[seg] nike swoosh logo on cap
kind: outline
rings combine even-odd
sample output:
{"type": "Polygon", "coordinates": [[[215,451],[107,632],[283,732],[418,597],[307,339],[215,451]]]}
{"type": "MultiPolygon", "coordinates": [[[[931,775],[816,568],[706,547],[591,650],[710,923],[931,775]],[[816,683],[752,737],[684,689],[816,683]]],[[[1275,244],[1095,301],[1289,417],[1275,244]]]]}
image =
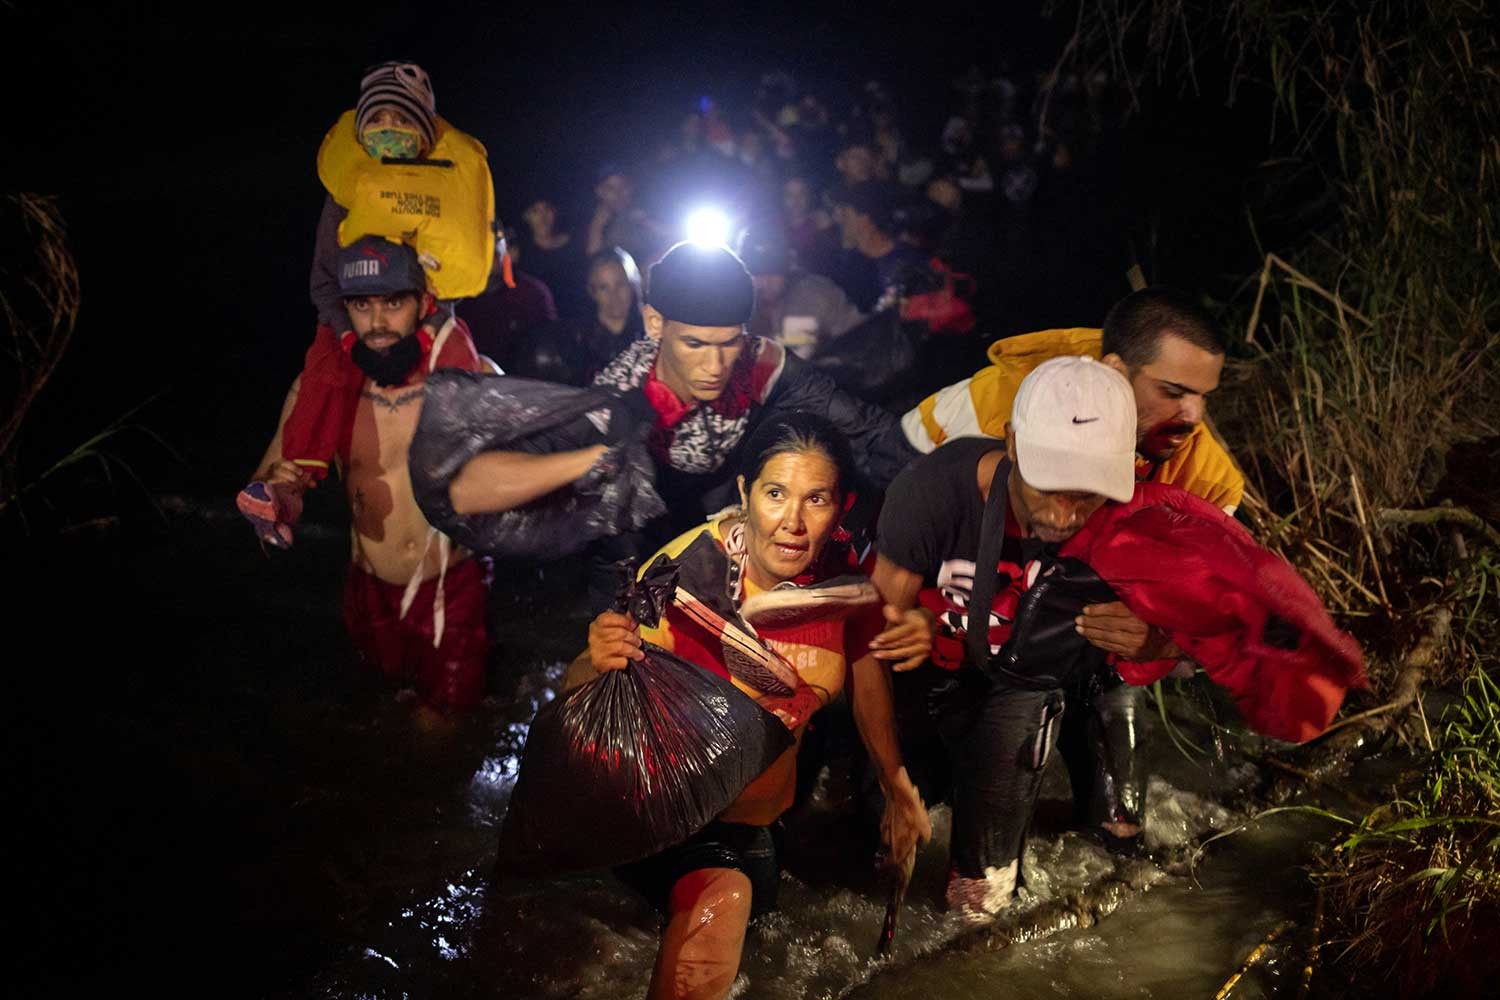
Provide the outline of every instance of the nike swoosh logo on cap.
{"type": "Polygon", "coordinates": [[[1072,417],[1072,423],[1077,424],[1084,424],[1097,421],[1102,418],[1098,417],[1083,419],[1076,417],[1072,417]]]}

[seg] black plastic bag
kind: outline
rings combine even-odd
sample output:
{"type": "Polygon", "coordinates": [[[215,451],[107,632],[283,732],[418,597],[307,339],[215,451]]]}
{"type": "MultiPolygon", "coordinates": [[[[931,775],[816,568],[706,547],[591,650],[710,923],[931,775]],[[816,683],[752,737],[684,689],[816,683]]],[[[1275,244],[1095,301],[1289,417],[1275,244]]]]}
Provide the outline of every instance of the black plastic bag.
{"type": "Polygon", "coordinates": [[[604,433],[590,417],[620,421],[632,418],[632,409],[613,393],[506,376],[487,375],[446,369],[429,376],[420,420],[410,449],[409,468],[414,495],[428,522],[466,548],[482,553],[517,558],[555,558],[575,553],[597,538],[638,530],[666,510],[654,486],[655,468],[644,440],[650,424],[604,433]],[[458,515],[452,508],[448,486],[469,460],[484,451],[503,450],[547,454],[601,444],[607,439],[615,443],[580,480],[517,509],[501,513],[458,515]]]}
{"type": "Polygon", "coordinates": [[[1077,632],[1074,622],[1086,605],[1113,602],[1118,599],[1110,587],[1082,562],[1072,557],[1059,558],[1044,552],[1036,580],[1020,595],[1010,636],[996,655],[992,656],[983,671],[993,680],[1015,686],[1038,689],[1058,688],[1104,663],[1108,655],[1077,632]]]}
{"type": "Polygon", "coordinates": [[[925,333],[920,324],[904,324],[897,309],[891,308],[876,313],[840,336],[825,343],[811,361],[842,389],[863,399],[879,401],[895,393],[912,377],[912,370],[917,363],[925,333]]]}
{"type": "MultiPolygon", "coordinates": [[[[647,642],[644,660],[599,676],[545,705],[534,718],[500,836],[496,877],[541,877],[617,865],[649,856],[690,837],[729,806],[743,790],[795,742],[790,729],[724,678],[647,642]]],[[[646,581],[623,594],[622,605],[641,623],[655,622],[676,588],[676,567],[663,557],[648,570],[646,581]]]]}

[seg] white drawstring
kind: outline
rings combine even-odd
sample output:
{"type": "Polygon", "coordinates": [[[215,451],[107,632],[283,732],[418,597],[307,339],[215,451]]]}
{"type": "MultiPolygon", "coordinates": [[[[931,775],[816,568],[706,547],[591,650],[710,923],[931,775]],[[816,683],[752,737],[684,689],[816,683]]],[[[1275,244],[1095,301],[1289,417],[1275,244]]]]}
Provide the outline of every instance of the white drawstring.
{"type": "MultiPolygon", "coordinates": [[[[400,618],[404,619],[423,581],[423,573],[433,537],[437,536],[439,540],[439,569],[433,601],[434,648],[439,648],[445,628],[445,581],[451,548],[450,538],[433,527],[429,526],[421,558],[406,586],[400,606],[400,618]]],[[[430,350],[428,367],[429,373],[435,369],[438,356],[445,342],[455,325],[455,317],[450,315],[436,337],[430,350]]]]}
{"type": "Polygon", "coordinates": [[[434,599],[434,636],[433,645],[435,649],[439,647],[445,628],[445,580],[451,544],[448,536],[439,533],[440,569],[434,599]]]}
{"type": "Polygon", "coordinates": [[[435,370],[438,357],[456,323],[456,316],[450,314],[449,318],[438,331],[429,350],[428,361],[428,372],[430,373],[435,370]]]}
{"type": "Polygon", "coordinates": [[[439,538],[439,572],[436,582],[436,589],[433,597],[434,649],[439,647],[445,628],[445,580],[451,546],[449,538],[430,526],[422,556],[406,586],[400,606],[400,617],[404,620],[423,582],[423,572],[433,537],[439,538]]]}
{"type": "Polygon", "coordinates": [[[423,571],[433,536],[437,531],[430,526],[423,552],[415,569],[406,586],[400,606],[400,617],[404,619],[419,589],[423,579],[423,571]]]}

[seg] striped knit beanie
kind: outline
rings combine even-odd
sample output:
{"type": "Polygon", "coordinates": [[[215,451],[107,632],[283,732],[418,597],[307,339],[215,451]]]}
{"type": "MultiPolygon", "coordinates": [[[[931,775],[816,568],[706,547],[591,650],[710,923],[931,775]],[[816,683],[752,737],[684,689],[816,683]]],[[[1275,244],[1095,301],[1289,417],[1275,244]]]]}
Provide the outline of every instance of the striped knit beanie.
{"type": "Polygon", "coordinates": [[[389,61],[378,65],[367,70],[361,81],[360,95],[356,106],[356,135],[361,135],[372,117],[383,108],[389,108],[400,112],[413,121],[424,138],[426,149],[431,150],[435,144],[436,121],[434,92],[427,74],[417,64],[389,61]]]}

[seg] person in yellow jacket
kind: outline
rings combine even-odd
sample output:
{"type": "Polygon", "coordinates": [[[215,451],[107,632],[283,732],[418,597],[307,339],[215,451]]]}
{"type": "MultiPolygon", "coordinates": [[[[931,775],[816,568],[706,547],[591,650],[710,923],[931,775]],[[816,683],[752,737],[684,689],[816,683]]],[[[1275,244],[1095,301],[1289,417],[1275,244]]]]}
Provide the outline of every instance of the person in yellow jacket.
{"type": "MultiPolygon", "coordinates": [[[[1081,355],[1097,358],[1124,375],[1131,387],[1137,412],[1136,479],[1175,485],[1233,514],[1244,493],[1244,477],[1204,423],[1208,397],[1218,388],[1226,354],[1226,341],[1208,314],[1183,292],[1160,286],[1136,291],[1113,305],[1101,329],[1080,328],[1045,330],[996,341],[989,349],[990,365],[966,379],[938,391],[903,416],[902,426],[908,440],[920,452],[932,452],[947,441],[967,437],[1003,438],[1020,383],[1034,369],[1050,358],[1081,355]]],[[[1072,689],[1058,744],[1074,787],[1076,820],[1110,846],[1129,848],[1139,842],[1145,811],[1146,776],[1136,754],[1136,720],[1141,709],[1141,689],[1125,685],[1113,670],[1087,676],[1072,689]]],[[[1116,602],[1089,606],[1078,620],[1077,630],[1096,646],[1125,657],[1145,627],[1123,604],[1116,602]]]]}
{"type": "Polygon", "coordinates": [[[970,436],[1001,437],[1020,381],[1042,362],[1057,356],[1084,355],[1098,358],[1125,375],[1133,388],[1138,414],[1137,477],[1144,480],[1176,485],[1232,514],[1243,498],[1244,477],[1204,423],[1208,396],[1218,387],[1225,357],[1226,342],[1209,316],[1183,292],[1160,286],[1136,291],[1113,306],[1102,329],[1084,328],[1045,330],[995,341],[988,351],[992,363],[969,378],[938,391],[903,416],[903,428],[912,446],[928,453],[949,439],[970,436]]]}

